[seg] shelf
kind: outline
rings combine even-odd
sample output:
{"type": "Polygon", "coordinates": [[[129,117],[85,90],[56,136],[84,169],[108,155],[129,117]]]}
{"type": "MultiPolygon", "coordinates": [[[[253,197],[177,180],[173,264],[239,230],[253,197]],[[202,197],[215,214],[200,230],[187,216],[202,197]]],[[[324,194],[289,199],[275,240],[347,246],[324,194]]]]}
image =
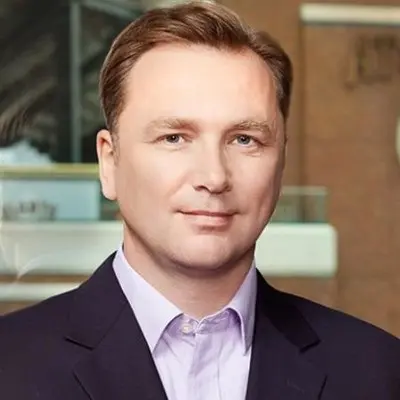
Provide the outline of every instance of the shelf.
{"type": "Polygon", "coordinates": [[[42,179],[47,180],[62,179],[85,180],[98,180],[98,166],[95,164],[52,164],[54,165],[36,166],[23,165],[19,166],[0,166],[0,180],[31,180],[42,179]]]}

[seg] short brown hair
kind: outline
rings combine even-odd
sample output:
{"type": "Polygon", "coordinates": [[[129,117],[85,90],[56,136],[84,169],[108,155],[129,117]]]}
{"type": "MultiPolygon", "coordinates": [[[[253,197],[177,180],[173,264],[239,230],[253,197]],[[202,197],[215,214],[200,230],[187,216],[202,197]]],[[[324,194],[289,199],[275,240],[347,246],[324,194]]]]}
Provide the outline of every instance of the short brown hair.
{"type": "Polygon", "coordinates": [[[256,31],[242,21],[236,13],[221,5],[196,1],[169,7],[152,9],[131,23],[116,37],[104,62],[100,75],[100,100],[107,127],[110,131],[115,131],[117,127],[117,121],[124,107],[126,80],[129,73],[140,56],[158,45],[174,43],[204,45],[224,50],[240,51],[250,49],[260,56],[270,67],[276,82],[277,95],[280,109],[285,121],[288,115],[292,86],[292,65],[288,56],[278,43],[267,33],[256,31]]]}

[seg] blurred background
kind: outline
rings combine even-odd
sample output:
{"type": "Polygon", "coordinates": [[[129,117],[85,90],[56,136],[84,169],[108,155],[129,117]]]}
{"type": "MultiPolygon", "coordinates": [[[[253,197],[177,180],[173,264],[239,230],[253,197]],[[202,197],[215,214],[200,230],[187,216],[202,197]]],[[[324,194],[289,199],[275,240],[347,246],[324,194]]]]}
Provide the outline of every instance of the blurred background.
{"type": "MultiPolygon", "coordinates": [[[[400,0],[325,1],[320,3],[305,3],[299,0],[224,0],[220,2],[236,11],[255,27],[267,31],[277,38],[289,54],[294,64],[295,84],[289,126],[289,151],[283,192],[272,222],[260,238],[257,251],[260,269],[273,285],[362,318],[400,336],[400,23],[400,0]]],[[[87,277],[120,242],[121,228],[116,205],[102,198],[97,176],[95,136],[103,121],[99,108],[97,85],[99,70],[112,40],[121,29],[148,9],[177,1],[135,0],[0,0],[0,314],[23,307],[74,287],[87,277]]]]}

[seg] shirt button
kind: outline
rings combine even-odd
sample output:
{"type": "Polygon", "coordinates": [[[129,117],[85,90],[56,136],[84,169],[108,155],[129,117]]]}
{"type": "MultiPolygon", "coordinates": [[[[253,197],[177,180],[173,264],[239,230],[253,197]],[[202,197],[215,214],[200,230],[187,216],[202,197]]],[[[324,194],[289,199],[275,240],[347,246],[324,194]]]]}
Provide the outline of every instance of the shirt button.
{"type": "Polygon", "coordinates": [[[182,333],[187,334],[189,334],[193,332],[193,326],[189,323],[184,323],[181,327],[181,329],[182,333]]]}

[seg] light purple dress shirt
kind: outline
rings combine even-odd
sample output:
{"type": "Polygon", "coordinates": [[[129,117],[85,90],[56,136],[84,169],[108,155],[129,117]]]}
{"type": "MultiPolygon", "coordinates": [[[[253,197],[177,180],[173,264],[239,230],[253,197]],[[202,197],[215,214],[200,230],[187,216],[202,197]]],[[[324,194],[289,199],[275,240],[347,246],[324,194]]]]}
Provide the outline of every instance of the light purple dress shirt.
{"type": "Polygon", "coordinates": [[[133,310],[147,342],[162,382],[169,400],[244,400],[246,395],[254,325],[257,282],[256,270],[253,264],[241,286],[230,303],[217,313],[198,320],[184,314],[149,284],[128,264],[121,247],[117,252],[113,265],[119,283],[133,310]]]}

